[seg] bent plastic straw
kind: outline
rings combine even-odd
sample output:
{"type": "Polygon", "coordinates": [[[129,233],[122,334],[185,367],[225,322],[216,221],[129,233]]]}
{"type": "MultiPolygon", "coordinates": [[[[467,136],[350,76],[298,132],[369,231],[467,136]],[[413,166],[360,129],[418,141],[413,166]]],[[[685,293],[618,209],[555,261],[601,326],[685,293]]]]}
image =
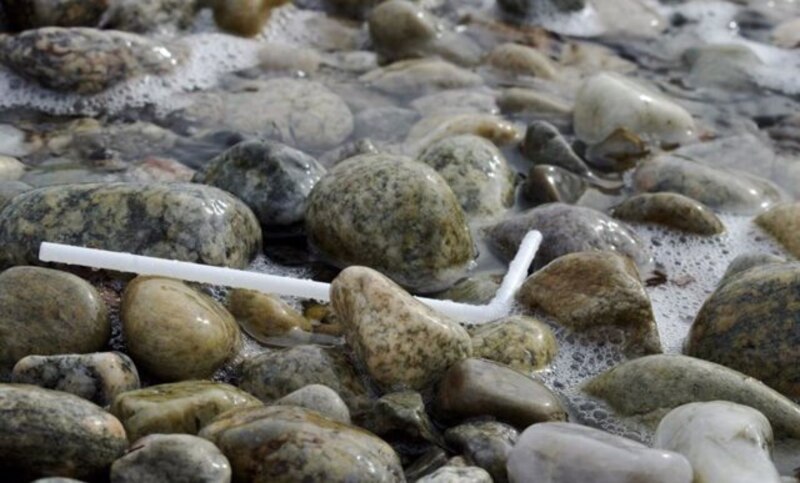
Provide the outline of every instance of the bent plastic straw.
{"type": "MultiPolygon", "coordinates": [[[[255,290],[266,293],[326,301],[330,300],[330,284],[309,280],[192,263],[131,254],[55,243],[42,242],[39,257],[42,262],[52,262],[145,275],[160,276],[202,283],[255,290]]],[[[446,300],[439,300],[421,297],[415,297],[430,307],[459,321],[477,323],[487,322],[508,315],[512,307],[514,294],[524,281],[531,263],[542,241],[542,235],[537,231],[530,231],[525,236],[494,298],[488,305],[472,305],[446,300]]]]}

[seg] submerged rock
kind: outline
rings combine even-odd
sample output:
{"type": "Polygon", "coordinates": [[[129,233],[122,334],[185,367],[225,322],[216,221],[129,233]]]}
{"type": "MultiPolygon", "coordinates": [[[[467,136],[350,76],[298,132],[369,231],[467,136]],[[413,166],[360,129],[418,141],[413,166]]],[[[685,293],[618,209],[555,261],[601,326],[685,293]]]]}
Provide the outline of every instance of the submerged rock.
{"type": "Polygon", "coordinates": [[[95,94],[132,78],[148,75],[160,76],[171,73],[184,59],[185,53],[133,34],[115,31],[104,31],[87,28],[72,28],[46,27],[27,31],[16,35],[0,37],[0,62],[22,76],[53,90],[83,94],[95,94]]]}
{"type": "Polygon", "coordinates": [[[332,420],[346,424],[350,424],[351,420],[349,411],[347,406],[338,394],[332,389],[326,386],[319,384],[312,384],[306,386],[291,393],[274,402],[275,405],[294,406],[303,407],[315,411],[332,420]]]}
{"type": "Polygon", "coordinates": [[[486,62],[496,69],[501,70],[513,75],[524,75],[549,79],[557,78],[557,71],[555,65],[545,54],[534,48],[523,45],[511,43],[506,43],[498,46],[493,49],[486,58],[486,62]]]}
{"type": "Polygon", "coordinates": [[[275,296],[251,290],[241,289],[234,289],[230,294],[228,306],[232,314],[245,332],[259,342],[263,342],[270,337],[283,335],[294,329],[312,331],[312,323],[290,306],[275,296]]]}
{"type": "Polygon", "coordinates": [[[785,203],[773,207],[756,218],[755,222],[776,239],[794,256],[800,258],[800,203],[785,203]]]}
{"type": "Polygon", "coordinates": [[[558,202],[568,204],[575,204],[587,190],[587,184],[583,178],[567,170],[557,166],[543,165],[537,165],[530,169],[528,176],[522,187],[525,197],[536,204],[544,204],[558,202]]]}
{"type": "Polygon", "coordinates": [[[154,31],[158,31],[166,26],[181,28],[188,28],[193,22],[197,9],[204,0],[113,0],[109,9],[105,13],[103,20],[103,27],[113,29],[140,33],[154,31]]]}
{"type": "Polygon", "coordinates": [[[240,201],[219,189],[198,185],[178,183],[169,184],[89,183],[41,188],[17,195],[0,213],[0,244],[5,248],[0,254],[0,266],[39,263],[38,254],[41,241],[47,241],[220,266],[244,268],[261,247],[261,229],[253,213],[240,201]]]}
{"type": "Polygon", "coordinates": [[[701,203],[685,196],[675,193],[655,193],[651,194],[640,194],[629,198],[614,208],[614,217],[628,221],[654,223],[691,233],[708,236],[724,233],[725,227],[719,218],[707,207],[701,203]]]}
{"type": "Polygon", "coordinates": [[[538,165],[553,165],[582,176],[588,173],[589,169],[584,162],[574,151],[555,126],[545,121],[535,121],[528,126],[523,144],[522,153],[528,159],[538,165]]]}
{"type": "Polygon", "coordinates": [[[472,338],[473,352],[474,356],[499,362],[523,373],[543,369],[555,358],[557,351],[557,342],[553,333],[547,325],[532,317],[520,316],[510,316],[493,322],[481,325],[473,331],[472,338]]]}
{"type": "Polygon", "coordinates": [[[585,387],[586,392],[607,401],[614,409],[623,415],[643,415],[658,410],[669,409],[693,402],[728,401],[749,406],[758,410],[766,416],[778,434],[796,438],[800,436],[800,407],[784,396],[758,381],[732,369],[710,362],[682,355],[652,355],[625,362],[589,381],[585,387]]]}

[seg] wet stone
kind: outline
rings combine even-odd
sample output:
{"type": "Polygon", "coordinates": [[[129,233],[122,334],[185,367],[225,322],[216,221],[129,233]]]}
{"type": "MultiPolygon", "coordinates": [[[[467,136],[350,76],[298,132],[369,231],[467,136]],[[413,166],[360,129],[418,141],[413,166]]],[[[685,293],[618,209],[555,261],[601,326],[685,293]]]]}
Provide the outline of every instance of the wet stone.
{"type": "Polygon", "coordinates": [[[543,242],[534,262],[533,269],[540,268],[561,256],[571,253],[587,251],[613,251],[631,258],[640,268],[651,262],[651,257],[638,235],[627,225],[591,208],[574,206],[561,203],[549,203],[535,208],[498,223],[488,229],[487,236],[491,244],[503,258],[510,260],[515,256],[523,238],[529,230],[539,230],[543,236],[543,242]]]}
{"type": "Polygon", "coordinates": [[[105,304],[94,287],[79,277],[65,272],[37,267],[15,267],[0,273],[0,373],[0,380],[6,380],[12,368],[20,359],[31,354],[48,355],[54,354],[94,352],[103,349],[111,336],[111,328],[105,304]]]}
{"type": "Polygon", "coordinates": [[[0,210],[12,200],[15,197],[20,194],[33,189],[31,186],[26,183],[19,181],[0,181],[0,210]]]}
{"type": "Polygon", "coordinates": [[[445,466],[418,480],[417,483],[491,483],[492,479],[488,472],[481,468],[472,466],[459,467],[451,466],[445,466]]]}
{"type": "Polygon", "coordinates": [[[363,364],[373,381],[383,390],[412,389],[417,390],[422,389],[433,382],[454,363],[470,356],[472,348],[468,333],[456,321],[436,312],[410,295],[388,278],[369,268],[354,266],[343,270],[331,284],[331,298],[334,310],[345,329],[346,335],[358,361],[363,364]]]}
{"type": "Polygon", "coordinates": [[[501,8],[509,13],[519,15],[524,15],[549,14],[555,11],[560,12],[570,12],[582,10],[586,5],[586,0],[499,0],[498,4],[501,8]]]}
{"type": "Polygon", "coordinates": [[[506,366],[482,359],[465,359],[449,369],[438,383],[435,399],[436,413],[447,420],[460,420],[482,416],[491,416],[520,428],[524,428],[534,423],[546,421],[564,421],[568,416],[557,396],[541,383],[506,366]]]}
{"type": "Polygon", "coordinates": [[[332,420],[347,424],[351,423],[350,413],[347,406],[338,394],[333,390],[326,386],[318,384],[311,384],[289,394],[274,402],[275,405],[294,406],[303,407],[315,411],[332,420]]]}
{"type": "Polygon", "coordinates": [[[121,458],[112,464],[110,478],[111,483],[136,483],[148,481],[158,481],[167,482],[188,481],[200,483],[229,483],[231,479],[231,467],[226,457],[210,442],[197,436],[178,434],[154,434],[141,438],[133,443],[130,450],[121,458]]]}
{"type": "Polygon", "coordinates": [[[160,380],[173,381],[209,377],[239,349],[240,333],[234,318],[220,303],[177,280],[139,276],[128,284],[123,295],[121,311],[122,328],[129,352],[137,365],[160,380]]]}
{"type": "Polygon", "coordinates": [[[435,169],[447,182],[458,199],[461,206],[467,216],[473,218],[491,217],[501,214],[514,203],[514,174],[503,155],[496,146],[484,138],[472,135],[460,135],[446,138],[427,147],[422,153],[418,160],[435,169]]]}
{"type": "Polygon", "coordinates": [[[510,114],[518,113],[525,114],[534,114],[544,117],[562,119],[571,115],[572,109],[571,105],[564,100],[552,95],[543,93],[533,89],[514,87],[501,90],[497,95],[496,103],[502,112],[510,114]]]}
{"type": "Polygon", "coordinates": [[[571,483],[581,481],[590,481],[598,483],[636,483],[642,481],[665,483],[691,483],[693,479],[692,467],[684,457],[674,452],[650,448],[640,443],[596,429],[575,424],[563,423],[545,423],[534,425],[525,430],[508,458],[508,473],[511,481],[524,481],[532,475],[542,475],[541,481],[547,483],[571,483]]]}
{"type": "Polygon", "coordinates": [[[340,349],[328,349],[314,345],[302,345],[286,349],[266,352],[247,359],[242,365],[239,387],[268,403],[281,398],[310,384],[322,384],[334,390],[352,410],[355,400],[367,394],[367,390],[346,355],[340,349]]]}
{"type": "Polygon", "coordinates": [[[430,292],[446,288],[463,276],[475,254],[472,240],[463,212],[447,182],[429,166],[401,156],[379,154],[357,156],[335,166],[314,188],[309,198],[306,214],[306,228],[310,243],[337,266],[365,265],[381,271],[402,285],[417,291],[430,292]]]}
{"type": "Polygon", "coordinates": [[[27,31],[16,35],[0,37],[0,62],[21,76],[57,91],[84,94],[95,94],[132,78],[148,75],[163,75],[171,73],[183,60],[185,53],[181,50],[173,49],[137,35],[115,31],[104,31],[88,28],[72,28],[46,27],[27,31]]]}
{"type": "Polygon", "coordinates": [[[461,89],[483,85],[483,79],[477,74],[442,60],[432,59],[415,59],[396,62],[385,67],[369,72],[359,79],[378,91],[390,94],[416,97],[450,89],[461,89]]]}
{"type": "Polygon", "coordinates": [[[495,483],[502,483],[509,482],[506,467],[508,455],[517,442],[519,434],[514,428],[505,424],[491,421],[467,423],[448,429],[445,433],[445,440],[475,465],[484,469],[489,473],[495,483]]]}
{"type": "Polygon", "coordinates": [[[745,253],[733,259],[728,266],[725,273],[719,283],[720,286],[733,279],[739,274],[752,268],[764,265],[776,263],[786,263],[785,259],[775,255],[763,253],[745,253]]]}
{"type": "Polygon", "coordinates": [[[81,355],[76,354],[45,356],[32,355],[23,358],[15,365],[12,374],[12,382],[16,383],[36,385],[41,387],[70,393],[91,401],[100,406],[109,406],[117,394],[140,388],[139,376],[133,363],[127,355],[117,352],[106,352],[81,355]]]}
{"type": "Polygon", "coordinates": [[[26,169],[25,165],[15,158],[7,156],[0,155],[0,183],[17,181],[22,177],[26,169]]]}
{"type": "Polygon", "coordinates": [[[245,37],[253,37],[261,33],[274,8],[284,3],[288,0],[210,0],[210,4],[213,10],[213,15],[216,25],[222,30],[229,33],[245,37]]]}
{"type": "Polygon", "coordinates": [[[555,65],[545,54],[534,48],[523,45],[511,43],[505,43],[494,48],[488,55],[486,59],[487,63],[496,69],[506,72],[510,74],[545,78],[550,79],[557,77],[557,71],[555,65]]]}
{"type": "Polygon", "coordinates": [[[675,229],[695,234],[709,236],[723,233],[725,228],[720,219],[707,207],[701,203],[685,196],[675,193],[653,193],[635,195],[615,207],[613,212],[614,217],[631,222],[652,223],[663,225],[675,229]]]}
{"type": "Polygon", "coordinates": [[[403,0],[389,0],[382,3],[370,12],[368,23],[369,32],[376,51],[388,60],[400,60],[406,58],[424,57],[429,50],[431,42],[439,36],[443,27],[436,17],[421,7],[409,1],[403,0]]]}
{"type": "Polygon", "coordinates": [[[754,73],[764,65],[758,55],[746,46],[731,44],[714,44],[701,47],[688,49],[683,56],[690,67],[687,83],[696,87],[716,87],[728,90],[742,90],[758,88],[754,78],[754,73]]]}
{"type": "Polygon", "coordinates": [[[391,106],[364,109],[355,116],[355,137],[359,138],[363,138],[367,136],[378,141],[393,143],[402,141],[406,136],[411,127],[419,118],[419,114],[413,110],[391,106]]]}
{"type": "Polygon", "coordinates": [[[361,405],[353,414],[354,423],[389,442],[400,447],[417,445],[427,442],[440,446],[445,447],[443,438],[430,419],[426,411],[426,406],[420,393],[413,391],[404,391],[387,394],[376,400],[372,400],[361,405]]]}
{"type": "Polygon", "coordinates": [[[428,117],[436,115],[462,113],[474,113],[497,114],[498,109],[491,91],[485,88],[447,90],[417,98],[411,102],[411,106],[423,116],[428,117]]]}
{"type": "Polygon", "coordinates": [[[228,384],[200,380],[158,385],[124,393],[117,396],[111,407],[111,413],[118,417],[124,425],[132,442],[146,435],[158,433],[164,434],[177,433],[194,435],[220,413],[239,407],[262,406],[261,402],[251,395],[228,384]]]}
{"type": "Polygon", "coordinates": [[[317,72],[322,61],[321,54],[314,49],[293,46],[288,44],[276,43],[270,43],[264,46],[259,53],[260,67],[266,71],[290,73],[298,73],[311,74],[317,72]]]}
{"type": "Polygon", "coordinates": [[[406,481],[414,482],[421,478],[430,474],[448,463],[447,453],[442,449],[436,446],[432,446],[427,450],[411,464],[404,469],[406,481]]]}
{"type": "Polygon", "coordinates": [[[420,154],[427,148],[433,144],[449,137],[463,135],[473,135],[485,138],[499,147],[518,143],[522,136],[521,128],[516,123],[492,114],[470,112],[464,113],[452,113],[436,114],[423,118],[412,127],[406,139],[411,152],[420,154]]]}
{"type": "Polygon", "coordinates": [[[16,473],[29,478],[54,475],[87,479],[102,476],[114,460],[121,456],[128,446],[125,430],[119,420],[92,403],[73,395],[28,385],[0,384],[0,406],[3,415],[0,419],[0,467],[4,476],[13,479],[16,473]]]}
{"type": "Polygon", "coordinates": [[[328,419],[315,412],[304,408],[284,406],[238,409],[219,416],[201,431],[200,436],[212,441],[229,458],[233,471],[234,481],[259,481],[284,482],[317,480],[322,481],[372,481],[395,482],[403,481],[403,474],[398,457],[389,445],[373,435],[357,428],[328,419]]]}
{"type": "Polygon", "coordinates": [[[216,188],[183,183],[147,184],[124,183],[96,184],[91,183],[48,187],[29,191],[15,197],[0,213],[0,243],[5,249],[0,255],[0,266],[38,263],[38,252],[41,241],[47,241],[212,265],[244,268],[261,248],[261,230],[257,220],[248,207],[231,195],[216,188]]]}
{"type": "Polygon", "coordinates": [[[523,143],[522,153],[528,159],[538,165],[550,165],[557,166],[573,173],[581,175],[588,173],[589,169],[584,162],[574,151],[555,126],[545,121],[535,121],[528,126],[523,143]]]}
{"type": "Polygon", "coordinates": [[[792,308],[800,302],[800,263],[784,263],[759,266],[741,273],[722,285],[707,300],[697,315],[687,338],[686,354],[721,364],[761,380],[768,385],[793,398],[800,396],[800,349],[800,314],[792,308]]]}
{"type": "Polygon", "coordinates": [[[538,165],[531,168],[522,188],[526,198],[537,204],[543,204],[557,202],[568,204],[574,204],[586,193],[587,185],[583,178],[561,167],[548,165],[538,165]]]}
{"type": "Polygon", "coordinates": [[[449,300],[478,305],[488,304],[496,295],[502,279],[502,275],[492,274],[477,274],[477,275],[467,278],[458,282],[447,290],[431,295],[431,297],[443,300],[449,300]]]}
{"type": "Polygon", "coordinates": [[[139,33],[162,30],[164,27],[187,28],[193,23],[199,0],[113,0],[112,7],[105,14],[104,25],[113,29],[139,33]]]}
{"type": "Polygon", "coordinates": [[[800,258],[800,203],[786,203],[775,206],[757,217],[755,221],[758,225],[780,242],[793,256],[800,258]]]}
{"type": "Polygon", "coordinates": [[[240,143],[224,152],[210,162],[202,174],[197,175],[195,180],[228,191],[246,203],[254,212],[263,226],[268,227],[272,225],[289,225],[303,220],[307,198],[316,182],[324,175],[325,169],[313,158],[300,151],[277,142],[252,140],[240,143]]]}
{"type": "Polygon", "coordinates": [[[24,30],[42,27],[54,26],[67,27],[91,27],[96,26],[110,5],[110,0],[3,0],[1,3],[14,30],[24,30]]]}
{"type": "Polygon", "coordinates": [[[283,335],[288,332],[295,329],[306,331],[312,331],[312,323],[290,306],[275,296],[245,289],[233,289],[230,294],[228,308],[243,330],[257,341],[264,342],[270,337],[283,335]]]}
{"type": "Polygon", "coordinates": [[[525,373],[545,368],[555,357],[557,353],[557,342],[553,333],[547,325],[535,318],[524,316],[510,316],[499,320],[478,326],[472,333],[473,356],[495,361],[508,366],[518,371],[525,373]]]}
{"type": "Polygon", "coordinates": [[[624,128],[618,128],[600,143],[590,146],[587,150],[585,155],[588,164],[599,170],[609,172],[623,172],[635,167],[638,162],[650,154],[650,150],[645,142],[636,134],[624,128]]]}

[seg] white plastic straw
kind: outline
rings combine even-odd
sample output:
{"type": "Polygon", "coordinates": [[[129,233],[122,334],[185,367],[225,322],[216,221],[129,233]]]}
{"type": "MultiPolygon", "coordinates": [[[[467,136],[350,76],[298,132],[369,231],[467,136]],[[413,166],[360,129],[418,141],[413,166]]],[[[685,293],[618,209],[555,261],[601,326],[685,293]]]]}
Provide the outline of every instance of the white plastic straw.
{"type": "MultiPolygon", "coordinates": [[[[52,262],[145,275],[160,276],[202,283],[255,290],[265,293],[319,300],[326,302],[330,300],[330,285],[322,282],[192,263],[97,249],[80,247],[55,243],[42,242],[39,257],[42,262],[52,262]]],[[[440,300],[418,297],[416,298],[436,310],[460,321],[478,323],[490,321],[507,315],[511,308],[514,294],[523,281],[542,240],[541,233],[531,230],[523,239],[517,254],[512,262],[494,299],[488,305],[470,305],[447,300],[440,300]]]]}

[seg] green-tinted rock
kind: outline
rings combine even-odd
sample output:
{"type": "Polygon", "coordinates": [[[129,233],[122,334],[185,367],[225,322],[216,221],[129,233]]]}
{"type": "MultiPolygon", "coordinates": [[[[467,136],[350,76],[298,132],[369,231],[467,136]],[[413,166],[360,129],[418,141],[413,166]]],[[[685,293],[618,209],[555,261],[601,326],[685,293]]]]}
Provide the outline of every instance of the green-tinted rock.
{"type": "Polygon", "coordinates": [[[114,462],[111,468],[111,483],[170,482],[222,483],[229,483],[231,479],[231,467],[226,457],[211,442],[196,436],[180,434],[153,434],[133,442],[131,450],[121,458],[114,462]]]}
{"type": "Polygon", "coordinates": [[[516,443],[519,436],[517,430],[505,424],[492,421],[467,423],[448,429],[445,434],[446,441],[465,456],[467,460],[489,472],[495,483],[504,483],[508,481],[506,469],[506,462],[509,453],[516,443]]]}
{"type": "Polygon", "coordinates": [[[719,363],[760,380],[792,398],[800,397],[800,313],[796,308],[800,303],[800,263],[767,264],[752,268],[732,278],[709,297],[697,315],[687,338],[686,353],[692,356],[719,363]]]}
{"type": "Polygon", "coordinates": [[[678,230],[701,235],[716,235],[724,232],[725,228],[720,219],[707,207],[701,203],[685,196],[675,193],[654,193],[652,194],[640,194],[629,198],[613,209],[614,217],[628,221],[659,224],[678,230]]]}
{"type": "Polygon", "coordinates": [[[334,310],[345,329],[348,341],[353,348],[356,357],[365,367],[370,376],[383,390],[412,389],[419,390],[433,382],[451,365],[471,355],[472,348],[468,333],[456,321],[436,312],[410,295],[386,277],[369,268],[354,266],[342,271],[331,284],[331,298],[334,310]]]}
{"type": "Polygon", "coordinates": [[[752,268],[763,265],[787,262],[784,258],[775,255],[764,253],[745,253],[738,256],[731,261],[718,285],[721,286],[729,281],[734,279],[737,275],[752,268]]]}
{"type": "Polygon", "coordinates": [[[593,251],[568,254],[555,260],[529,277],[523,284],[517,295],[518,300],[529,309],[543,312],[565,326],[577,331],[585,331],[602,326],[613,326],[622,328],[627,335],[626,351],[637,354],[661,352],[659,335],[649,298],[640,279],[638,270],[630,259],[612,252],[593,251]]]}
{"type": "Polygon", "coordinates": [[[141,184],[113,183],[109,184],[82,184],[48,187],[25,192],[15,197],[0,213],[0,244],[5,248],[0,254],[0,266],[38,263],[38,251],[42,240],[212,265],[244,268],[261,248],[261,229],[253,213],[239,200],[216,188],[190,184],[141,184]]]}
{"type": "Polygon", "coordinates": [[[133,441],[149,434],[160,433],[165,434],[172,433],[195,434],[219,414],[237,407],[262,406],[261,402],[253,396],[230,385],[208,381],[185,381],[177,383],[157,385],[121,394],[116,397],[111,407],[111,412],[123,422],[130,438],[133,441]]]}
{"type": "Polygon", "coordinates": [[[800,437],[800,407],[784,396],[759,381],[727,367],[703,360],[681,355],[652,355],[625,362],[589,381],[585,386],[585,391],[608,402],[617,412],[626,416],[647,414],[657,410],[667,410],[692,402],[715,401],[728,401],[752,407],[762,412],[770,421],[777,433],[795,438],[800,437]]]}
{"type": "Polygon", "coordinates": [[[296,406],[303,407],[315,411],[332,420],[347,424],[351,423],[350,413],[346,404],[336,392],[329,387],[319,384],[311,384],[295,391],[274,402],[275,405],[296,406]]]}
{"type": "Polygon", "coordinates": [[[100,406],[108,406],[118,394],[140,388],[139,375],[132,361],[127,355],[117,352],[105,352],[81,355],[76,354],[43,356],[32,355],[22,358],[14,367],[12,373],[12,381],[16,383],[36,385],[42,387],[70,393],[91,401],[100,406]]]}
{"type": "Polygon", "coordinates": [[[397,456],[389,445],[371,434],[357,428],[324,418],[318,413],[303,408],[284,406],[238,409],[220,416],[202,430],[200,435],[216,444],[230,460],[235,482],[255,481],[284,482],[307,481],[346,482],[356,481],[397,482],[403,481],[403,473],[397,456]]]}
{"type": "Polygon", "coordinates": [[[774,207],[759,216],[755,219],[756,223],[776,239],[794,256],[800,258],[800,203],[786,203],[774,207]]]}
{"type": "Polygon", "coordinates": [[[101,476],[116,458],[122,455],[128,445],[125,430],[119,420],[92,403],[73,395],[27,385],[0,384],[0,469],[5,477],[12,477],[15,471],[30,478],[59,475],[64,477],[89,478],[101,476]]]}
{"type": "Polygon", "coordinates": [[[438,384],[435,400],[437,414],[448,420],[461,420],[473,417],[491,416],[520,428],[524,428],[537,422],[566,420],[567,414],[557,396],[541,383],[506,366],[482,359],[466,359],[450,368],[438,384]]]}
{"type": "Polygon", "coordinates": [[[294,329],[312,331],[312,324],[298,312],[279,298],[272,295],[245,289],[234,289],[230,295],[228,306],[232,314],[246,333],[258,341],[263,342],[271,336],[280,336],[294,329]]]}
{"type": "Polygon", "coordinates": [[[106,306],[99,294],[89,283],[74,275],[56,270],[36,267],[15,267],[0,273],[0,353],[0,380],[5,379],[15,363],[27,355],[34,354],[43,355],[93,352],[103,349],[111,335],[111,326],[108,320],[106,306]]]}
{"type": "Polygon", "coordinates": [[[472,333],[473,356],[492,360],[506,365],[520,372],[529,372],[545,368],[555,357],[557,353],[557,342],[553,333],[547,325],[532,317],[520,316],[512,316],[479,326],[472,333]]]}
{"type": "Polygon", "coordinates": [[[447,182],[430,167],[401,156],[379,154],[358,156],[338,164],[312,189],[306,214],[306,227],[310,242],[337,266],[365,265],[383,272],[401,285],[420,291],[434,291],[446,288],[463,275],[475,255],[472,239],[463,212],[447,182]]]}
{"type": "Polygon", "coordinates": [[[152,277],[138,277],[128,284],[123,295],[121,313],[123,333],[130,354],[139,366],[161,380],[170,381],[209,377],[231,357],[239,347],[240,337],[238,326],[229,312],[218,302],[177,280],[152,277]]]}

